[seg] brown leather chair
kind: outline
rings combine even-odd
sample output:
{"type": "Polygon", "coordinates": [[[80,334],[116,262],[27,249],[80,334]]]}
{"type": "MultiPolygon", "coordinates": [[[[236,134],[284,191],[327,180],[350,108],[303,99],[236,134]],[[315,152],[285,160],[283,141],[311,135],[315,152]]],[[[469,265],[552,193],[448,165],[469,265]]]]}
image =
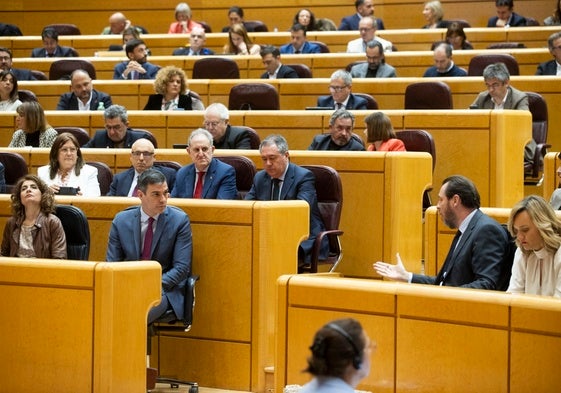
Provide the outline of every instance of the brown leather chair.
{"type": "Polygon", "coordinates": [[[456,23],[457,23],[463,28],[470,28],[471,26],[469,22],[463,19],[450,19],[452,20],[447,20],[448,24],[449,25],[455,22],[456,23]]]}
{"type": "Polygon", "coordinates": [[[487,46],[487,49],[513,49],[526,48],[525,44],[520,42],[496,42],[498,43],[494,43],[487,46]]]}
{"type": "Polygon", "coordinates": [[[90,248],[90,232],[87,218],[81,209],[72,205],[56,205],[55,215],[59,218],[63,227],[65,233],[67,246],[67,257],[71,260],[88,260],[90,248]]]}
{"type": "Polygon", "coordinates": [[[70,80],[70,74],[77,69],[85,70],[89,74],[92,79],[96,79],[96,73],[94,65],[90,61],[83,59],[60,59],[52,62],[49,71],[49,80],[59,80],[61,79],[66,80],[70,80]]]}
{"type": "Polygon", "coordinates": [[[102,162],[93,161],[89,161],[85,163],[87,164],[96,167],[98,171],[98,175],[97,175],[100,188],[101,196],[105,196],[109,192],[110,188],[113,178],[113,174],[111,170],[108,165],[102,162]]]}
{"type": "Polygon", "coordinates": [[[232,87],[229,94],[229,110],[280,110],[280,104],[279,95],[275,87],[267,83],[242,83],[232,87]]]}
{"type": "Polygon", "coordinates": [[[251,188],[253,183],[253,179],[257,171],[256,167],[253,161],[244,156],[215,156],[213,157],[233,167],[236,173],[236,185],[238,192],[238,199],[243,200],[245,196],[251,188]]]}
{"type": "Polygon", "coordinates": [[[53,29],[57,32],[59,36],[62,35],[81,35],[81,31],[80,30],[76,25],[72,24],[60,23],[62,24],[50,24],[44,27],[45,28],[49,28],[53,29]]]}
{"type": "Polygon", "coordinates": [[[171,168],[175,170],[176,171],[180,169],[182,165],[175,161],[155,161],[154,164],[155,167],[159,166],[164,167],[171,168]]]}
{"type": "Polygon", "coordinates": [[[468,68],[468,76],[482,76],[484,70],[488,65],[501,62],[505,64],[511,76],[520,74],[518,64],[516,60],[512,55],[508,54],[479,54],[472,57],[469,63],[468,68]]]}
{"type": "Polygon", "coordinates": [[[320,53],[330,53],[329,47],[324,43],[320,41],[307,41],[309,42],[319,46],[320,48],[320,53]]]}
{"type": "Polygon", "coordinates": [[[193,67],[192,79],[239,79],[240,77],[239,68],[237,64],[234,60],[227,58],[213,56],[215,57],[206,57],[196,60],[193,67]]]}
{"type": "Polygon", "coordinates": [[[211,33],[212,31],[211,26],[207,23],[203,21],[197,21],[203,28],[206,34],[207,33],[211,33]]]}
{"type": "Polygon", "coordinates": [[[58,134],[64,133],[66,132],[70,133],[75,136],[78,141],[79,145],[82,146],[87,143],[90,139],[90,137],[88,133],[85,129],[78,127],[54,127],[58,134]]]}
{"type": "Polygon", "coordinates": [[[21,89],[19,90],[18,91],[18,96],[20,101],[22,102],[26,102],[33,101],[38,102],[38,100],[35,94],[30,90],[21,89]]]}
{"type": "MultiPolygon", "coordinates": [[[[537,184],[541,178],[540,174],[543,169],[543,159],[551,145],[547,144],[548,124],[548,111],[547,104],[543,97],[539,94],[534,92],[526,92],[529,104],[529,109],[532,115],[532,132],[533,138],[537,145],[535,150],[533,163],[524,163],[524,170],[525,178],[528,177],[534,179],[537,184]]],[[[527,182],[534,183],[530,180],[524,180],[527,182]]]]}
{"type": "Polygon", "coordinates": [[[47,76],[42,71],[36,70],[31,70],[31,74],[38,80],[48,80],[47,76]]]}
{"type": "Polygon", "coordinates": [[[149,131],[145,129],[133,128],[133,130],[142,132],[146,134],[146,139],[150,140],[154,146],[155,149],[156,147],[157,149],[158,145],[157,141],[154,135],[149,131]]]}
{"type": "Polygon", "coordinates": [[[439,81],[432,81],[428,82],[424,82],[412,83],[406,87],[404,105],[404,109],[453,109],[453,104],[451,92],[449,86],[443,82],[439,81]]]}
{"type": "Polygon", "coordinates": [[[258,32],[268,32],[268,29],[265,23],[261,21],[257,20],[250,20],[248,21],[244,21],[244,27],[245,25],[247,31],[258,32]]]}
{"type": "Polygon", "coordinates": [[[4,173],[6,185],[5,193],[12,193],[16,183],[23,176],[28,175],[28,168],[27,164],[25,160],[20,154],[11,152],[0,152],[0,161],[4,167],[4,173]]]}
{"type": "Polygon", "coordinates": [[[525,17],[526,21],[526,26],[540,26],[540,24],[535,18],[529,17],[525,17]]]}
{"type": "Polygon", "coordinates": [[[359,64],[366,63],[366,61],[364,60],[358,60],[360,61],[355,61],[348,64],[345,69],[347,72],[351,72],[352,67],[359,64]]]}
{"type": "Polygon", "coordinates": [[[312,252],[310,265],[299,266],[298,273],[317,273],[319,265],[331,265],[330,271],[333,271],[341,260],[343,255],[339,236],[343,235],[343,231],[339,230],[339,226],[343,202],[343,195],[342,184],[339,175],[336,170],[328,166],[320,165],[302,165],[302,167],[311,170],[315,177],[315,185],[319,210],[326,230],[317,235],[312,252]],[[329,243],[329,254],[326,260],[319,259],[322,239],[327,236],[329,243]]]}
{"type": "Polygon", "coordinates": [[[298,75],[299,78],[312,78],[312,72],[308,66],[304,64],[284,64],[287,66],[295,70],[298,75]]]}
{"type": "Polygon", "coordinates": [[[353,92],[354,95],[357,96],[361,97],[367,100],[367,109],[375,110],[379,109],[379,107],[376,100],[370,95],[365,93],[359,93],[353,92]]]}
{"type": "Polygon", "coordinates": [[[259,149],[259,148],[261,141],[259,136],[256,131],[252,128],[247,126],[239,126],[247,130],[250,137],[250,148],[253,149],[259,149]]]}

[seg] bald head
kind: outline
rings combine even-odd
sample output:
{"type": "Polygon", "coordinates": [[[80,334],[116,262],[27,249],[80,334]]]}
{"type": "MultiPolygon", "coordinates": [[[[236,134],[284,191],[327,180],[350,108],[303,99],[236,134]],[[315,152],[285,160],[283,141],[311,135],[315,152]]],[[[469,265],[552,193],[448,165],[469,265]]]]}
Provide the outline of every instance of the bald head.
{"type": "Polygon", "coordinates": [[[141,173],[148,169],[152,167],[155,160],[154,146],[148,139],[142,138],[135,141],[131,147],[131,154],[130,159],[133,166],[136,172],[141,173]]]}
{"type": "Polygon", "coordinates": [[[74,94],[85,104],[89,101],[92,91],[92,86],[91,79],[89,75],[85,70],[78,69],[73,71],[71,75],[71,89],[74,94]]]}
{"type": "Polygon", "coordinates": [[[127,27],[127,20],[124,14],[120,12],[119,12],[112,14],[109,19],[111,34],[122,34],[123,30],[127,27]]]}

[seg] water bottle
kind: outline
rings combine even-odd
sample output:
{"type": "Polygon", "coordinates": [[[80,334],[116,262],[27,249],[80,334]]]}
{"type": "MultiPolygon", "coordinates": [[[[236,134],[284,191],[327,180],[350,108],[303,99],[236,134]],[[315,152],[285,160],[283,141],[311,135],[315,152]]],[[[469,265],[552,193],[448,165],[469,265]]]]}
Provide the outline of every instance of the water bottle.
{"type": "Polygon", "coordinates": [[[99,102],[99,104],[97,108],[97,110],[105,110],[104,104],[103,102],[99,102]]]}

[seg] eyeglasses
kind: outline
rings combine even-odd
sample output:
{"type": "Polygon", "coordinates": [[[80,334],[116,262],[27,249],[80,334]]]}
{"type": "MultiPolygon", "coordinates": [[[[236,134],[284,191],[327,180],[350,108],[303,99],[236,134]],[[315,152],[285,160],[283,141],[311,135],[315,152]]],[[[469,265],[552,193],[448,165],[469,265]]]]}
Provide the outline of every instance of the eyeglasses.
{"type": "MultiPolygon", "coordinates": [[[[561,50],[561,45],[559,46],[554,46],[550,49],[555,50],[561,50]]],[[[0,59],[2,59],[1,57],[0,59]]]]}
{"type": "Polygon", "coordinates": [[[120,124],[116,124],[118,125],[107,125],[105,126],[106,130],[111,131],[109,130],[114,130],[118,131],[118,130],[122,129],[122,125],[120,124]]]}
{"type": "Polygon", "coordinates": [[[60,149],[60,152],[67,154],[69,153],[71,154],[75,154],[77,151],[77,149],[75,148],[64,148],[60,149]]]}
{"type": "Polygon", "coordinates": [[[10,57],[8,56],[0,56],[0,61],[6,61],[10,60],[10,57]]]}
{"type": "Polygon", "coordinates": [[[140,151],[135,151],[130,153],[135,157],[140,157],[141,155],[145,157],[152,157],[154,154],[154,152],[140,151]]]}
{"type": "Polygon", "coordinates": [[[491,84],[486,84],[487,89],[497,89],[499,87],[504,85],[504,83],[500,83],[496,82],[491,84]]]}
{"type": "Polygon", "coordinates": [[[338,92],[342,91],[348,87],[349,86],[336,86],[330,85],[329,88],[331,90],[338,92]]]}
{"type": "Polygon", "coordinates": [[[359,31],[362,32],[369,31],[373,29],[373,27],[369,27],[371,28],[360,28],[359,31]]]}
{"type": "Polygon", "coordinates": [[[205,121],[203,122],[203,126],[206,128],[214,128],[218,126],[222,120],[218,121],[205,121]]]}

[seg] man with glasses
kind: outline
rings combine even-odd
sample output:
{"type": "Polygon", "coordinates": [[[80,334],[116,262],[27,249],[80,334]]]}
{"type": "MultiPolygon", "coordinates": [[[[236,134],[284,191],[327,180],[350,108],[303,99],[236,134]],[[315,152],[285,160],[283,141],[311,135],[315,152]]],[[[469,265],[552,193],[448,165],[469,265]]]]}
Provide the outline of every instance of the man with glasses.
{"type": "Polygon", "coordinates": [[[155,79],[159,67],[147,61],[148,50],[143,40],[137,39],[132,39],[126,43],[125,48],[126,55],[129,60],[120,63],[115,66],[113,80],[127,80],[150,79],[155,79]]]}
{"type": "Polygon", "coordinates": [[[392,52],[392,43],[375,35],[376,31],[376,18],[370,16],[366,16],[361,19],[359,23],[359,32],[361,37],[352,41],[348,42],[346,53],[365,53],[366,51],[367,43],[372,40],[375,39],[381,43],[385,52],[392,52]]]}
{"type": "Polygon", "coordinates": [[[226,106],[220,103],[213,103],[206,108],[204,118],[203,127],[212,134],[215,149],[251,149],[249,131],[244,128],[229,125],[229,112],[226,106]]]}
{"type": "Polygon", "coordinates": [[[131,148],[133,143],[140,138],[153,139],[153,136],[141,131],[137,131],[129,128],[128,114],[125,108],[119,105],[112,105],[104,111],[105,129],[96,131],[95,136],[82,147],[85,148],[131,148]]]}
{"type": "Polygon", "coordinates": [[[548,41],[548,48],[554,59],[543,63],[539,64],[537,68],[536,75],[552,75],[561,76],[561,32],[555,32],[549,36],[548,41]]]}
{"type": "Polygon", "coordinates": [[[107,196],[124,196],[133,197],[138,196],[138,178],[143,172],[151,168],[156,169],[163,173],[167,181],[168,186],[171,190],[175,183],[176,171],[175,169],[158,165],[155,161],[156,156],[153,144],[147,139],[141,138],[134,142],[131,149],[130,159],[132,167],[114,176],[107,196]]]}
{"type": "Polygon", "coordinates": [[[189,44],[191,46],[177,49],[173,51],[173,55],[178,56],[183,56],[214,55],[214,51],[204,47],[206,42],[206,36],[205,31],[203,27],[197,26],[192,29],[190,33],[189,44]]]}
{"type": "Polygon", "coordinates": [[[385,62],[384,50],[382,44],[376,39],[367,42],[366,48],[366,55],[367,63],[363,62],[355,65],[351,68],[351,76],[354,78],[377,78],[396,77],[396,71],[394,67],[385,62]]]}
{"type": "Polygon", "coordinates": [[[367,109],[367,100],[362,97],[351,94],[352,82],[352,78],[350,73],[344,70],[336,70],[331,76],[329,88],[331,95],[327,96],[320,96],[317,101],[317,106],[324,108],[331,108],[336,110],[341,109],[353,110],[354,109],[367,109]]]}
{"type": "Polygon", "coordinates": [[[33,75],[30,70],[24,69],[20,69],[12,68],[12,52],[6,48],[0,47],[0,70],[5,71],[11,71],[16,77],[18,81],[29,80],[37,80],[33,75]]]}

